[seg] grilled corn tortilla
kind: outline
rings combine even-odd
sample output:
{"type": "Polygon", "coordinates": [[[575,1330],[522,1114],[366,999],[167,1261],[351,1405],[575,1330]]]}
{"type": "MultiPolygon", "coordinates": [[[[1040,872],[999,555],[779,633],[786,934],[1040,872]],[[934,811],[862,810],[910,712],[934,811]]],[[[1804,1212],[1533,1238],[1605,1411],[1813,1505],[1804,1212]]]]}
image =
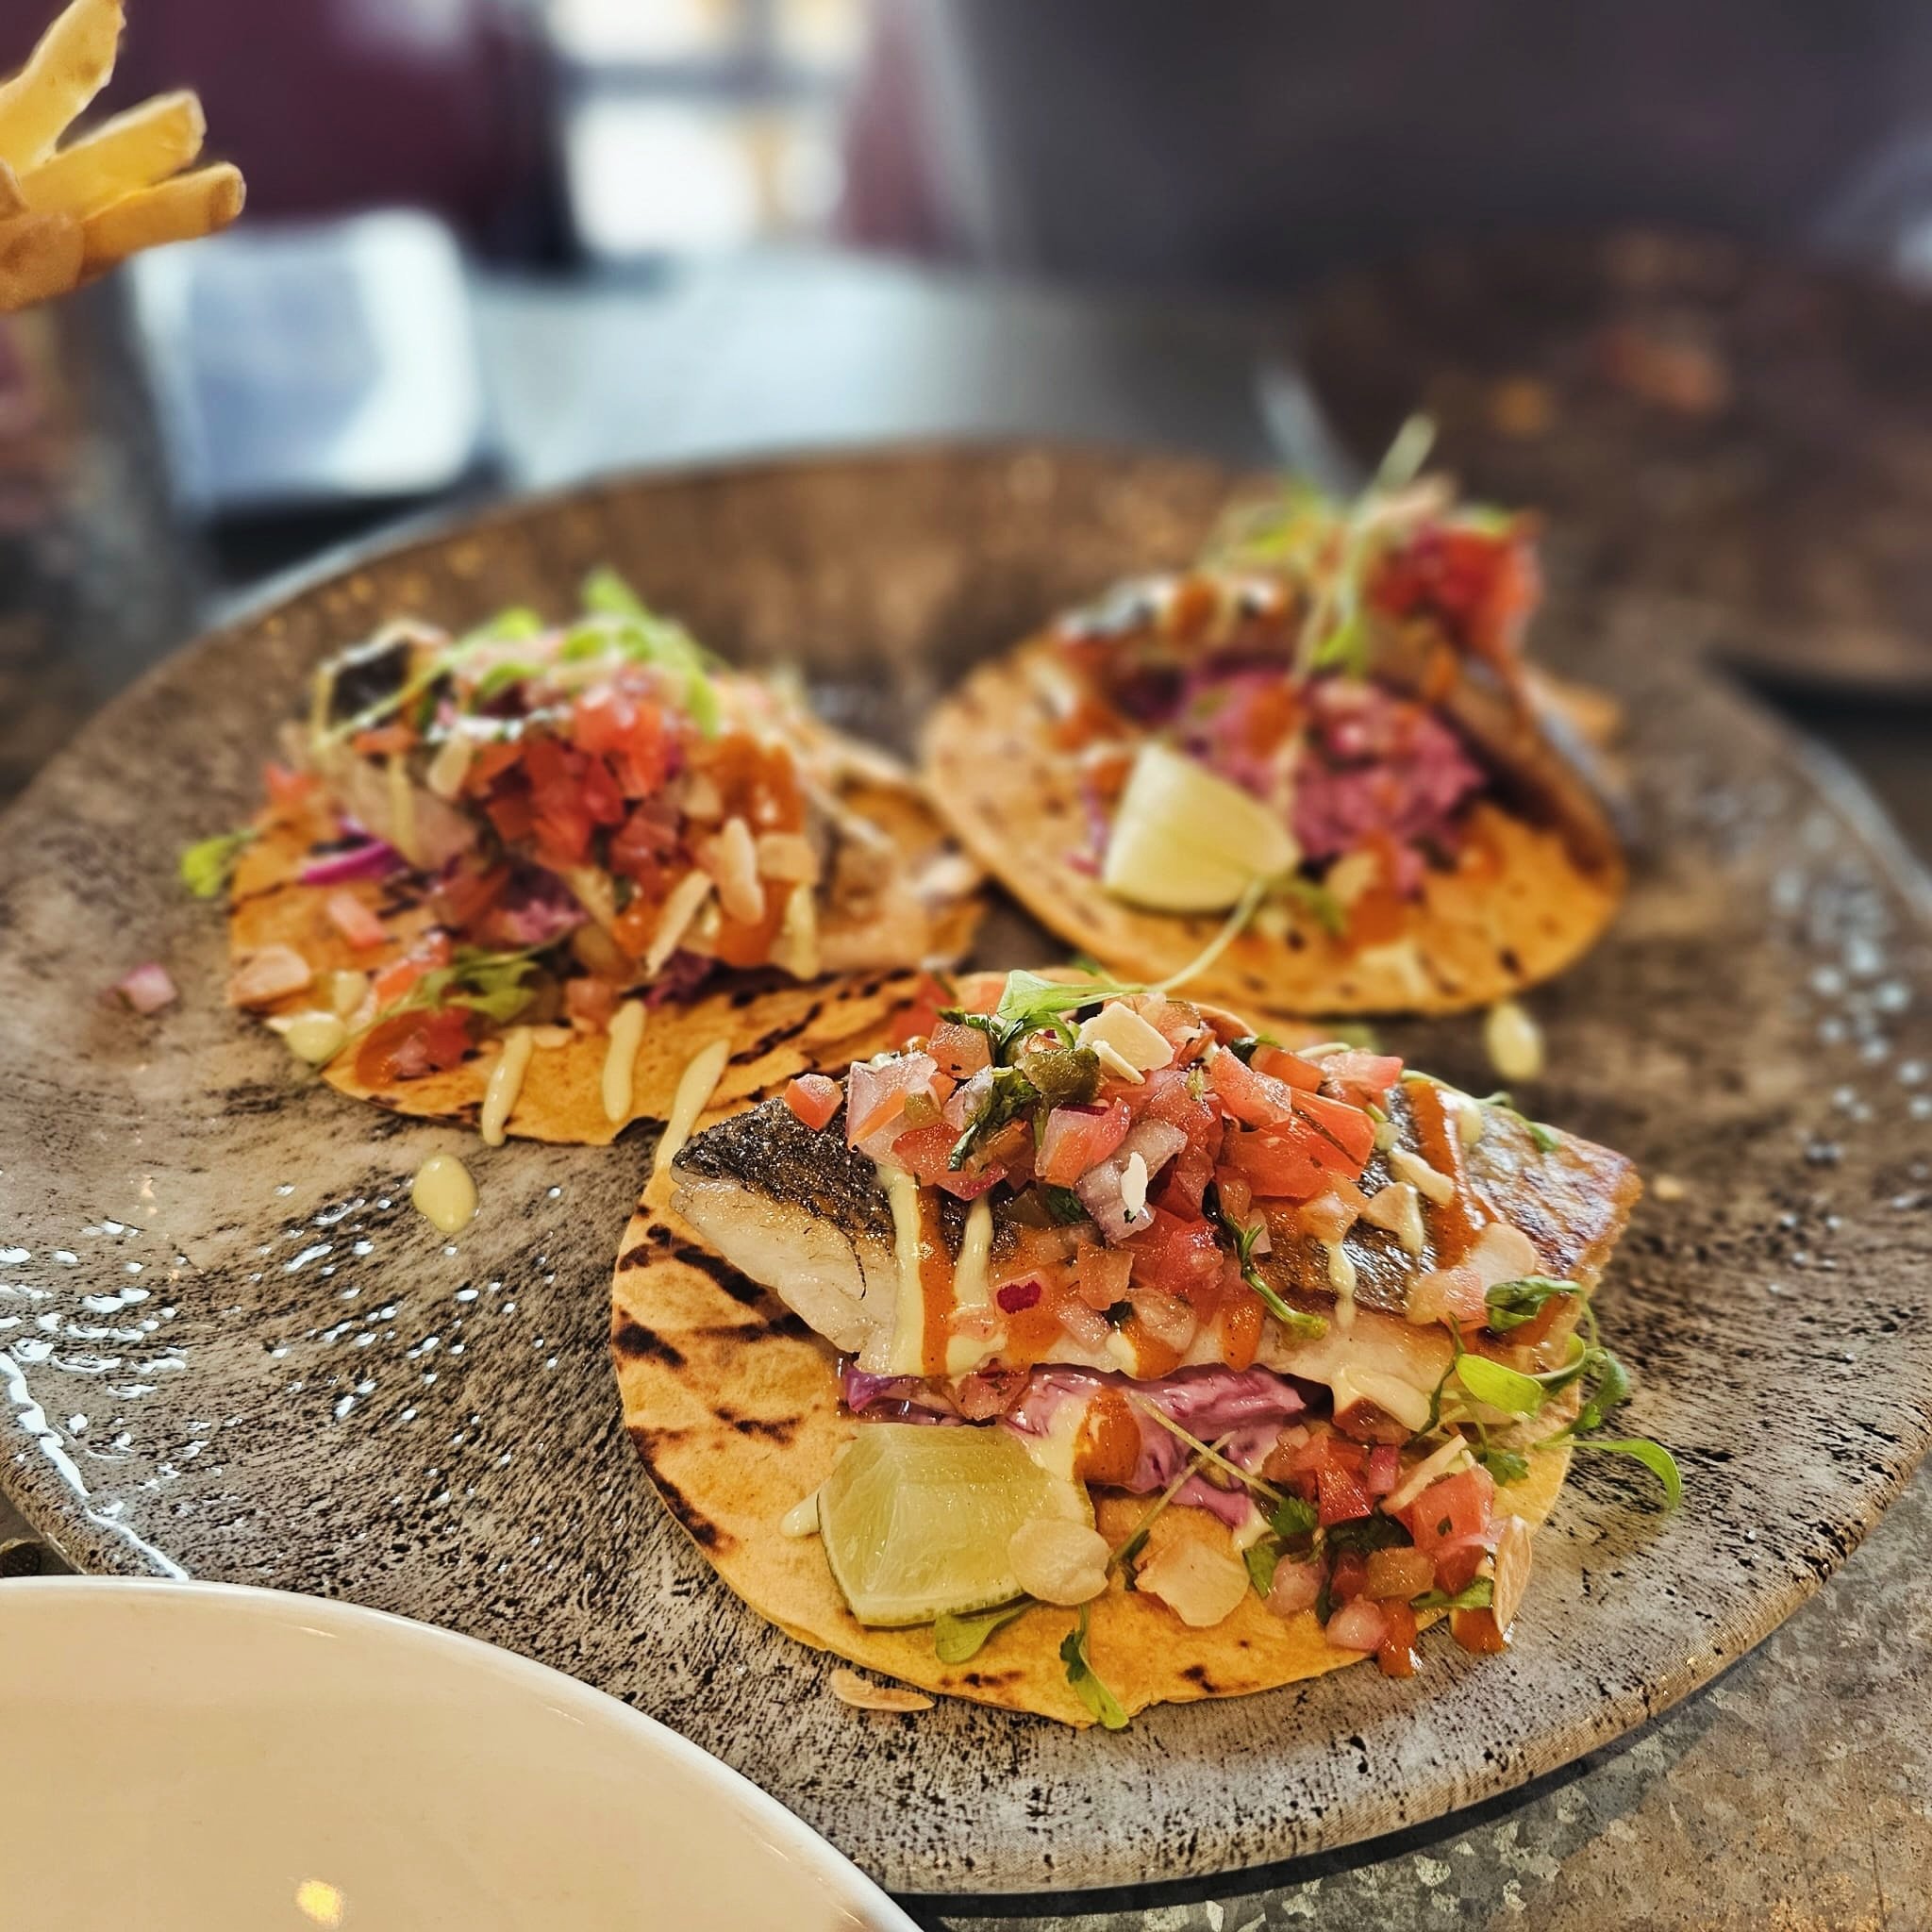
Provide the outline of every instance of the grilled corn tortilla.
{"type": "MultiPolygon", "coordinates": [[[[915,999],[925,981],[922,973],[908,969],[797,982],[772,972],[733,974],[691,1001],[669,1001],[650,1012],[634,1063],[628,1112],[617,1121],[605,1113],[603,1084],[609,1037],[575,1030],[567,1041],[534,1051],[506,1127],[511,1136],[569,1144],[607,1145],[633,1121],[664,1122],[683,1074],[697,1053],[719,1039],[730,1041],[732,1052],[715,1096],[718,1105],[759,1097],[804,1070],[841,1064],[887,1047],[892,1017],[915,999]]],[[[419,880],[408,874],[344,885],[305,885],[300,874],[319,844],[338,835],[329,808],[315,800],[264,812],[236,867],[230,888],[229,947],[236,965],[266,945],[290,945],[314,968],[315,983],[262,1010],[267,1017],[326,1006],[327,975],[336,971],[375,972],[406,952],[434,923],[419,880]],[[328,916],[327,900],[346,891],[376,913],[389,936],[380,947],[353,948],[328,916]]],[[[358,1078],[354,1039],[321,1072],[337,1091],[405,1115],[475,1123],[500,1047],[491,1040],[451,1069],[375,1088],[358,1078]]],[[[943,851],[944,838],[929,813],[904,788],[868,787],[862,808],[891,836],[908,866],[924,865],[943,851]]],[[[934,926],[939,955],[954,956],[968,944],[979,910],[975,902],[961,898],[948,907],[934,926]]]]}
{"type": "MultiPolygon", "coordinates": [[[[841,1449],[862,1424],[840,1407],[835,1353],[780,1303],[712,1253],[669,1206],[670,1179],[654,1175],[625,1233],[614,1272],[610,1343],[625,1425],[664,1501],[729,1588],[752,1608],[798,1641],[918,1688],[1086,1727],[1094,1718],[1070,1686],[1058,1648],[1075,1624],[1075,1611],[1040,1605],[997,1632],[967,1662],[950,1666],[937,1658],[931,1626],[890,1630],[860,1624],[845,1607],[817,1538],[784,1535],[780,1521],[826,1478],[841,1449]]],[[[1299,1681],[1360,1659],[1330,1645],[1311,1609],[1283,1620],[1251,1593],[1213,1629],[1191,1630],[1158,1598],[1125,1591],[1117,1577],[1091,1608],[1088,1656],[1129,1715],[1154,1704],[1251,1693],[1299,1681]]],[[[1566,1447],[1533,1455],[1525,1481],[1499,1489],[1496,1509],[1539,1524],[1555,1505],[1571,1456],[1566,1447]]],[[[1226,1529],[1198,1509],[1169,1508],[1153,1524],[1150,1556],[1180,1537],[1229,1541],[1226,1529]]],[[[1117,1547],[1145,1516],[1150,1498],[1096,1491],[1098,1528],[1117,1547]]],[[[720,1105],[704,1124],[739,1109],[720,1105]]]]}
{"type": "MultiPolygon", "coordinates": [[[[1606,928],[1624,893],[1623,861],[1603,848],[1581,859],[1560,829],[1533,820],[1492,794],[1471,807],[1465,841],[1469,862],[1453,871],[1428,870],[1400,938],[1357,950],[1328,934],[1313,912],[1297,904],[1270,908],[1187,986],[1190,995],[1289,1014],[1439,1013],[1487,1006],[1557,974],[1584,953],[1606,928]]],[[[1092,842],[1076,759],[1057,741],[1049,641],[1036,641],[976,669],[935,711],[924,739],[924,771],[930,793],[963,846],[1047,927],[1117,973],[1150,983],[1179,973],[1201,956],[1225,924],[1224,912],[1187,916],[1142,910],[1104,891],[1098,877],[1074,862],[1092,842]]]]}

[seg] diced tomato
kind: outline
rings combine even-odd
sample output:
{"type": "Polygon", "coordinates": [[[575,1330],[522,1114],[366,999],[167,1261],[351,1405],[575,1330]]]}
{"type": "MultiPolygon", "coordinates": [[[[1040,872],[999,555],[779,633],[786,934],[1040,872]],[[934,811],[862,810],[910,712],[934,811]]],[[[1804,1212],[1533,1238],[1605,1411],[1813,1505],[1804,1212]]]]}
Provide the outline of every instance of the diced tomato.
{"type": "Polygon", "coordinates": [[[1330,1565],[1329,1589],[1331,1599],[1339,1605],[1352,1602],[1363,1596],[1366,1587],[1367,1559],[1363,1552],[1350,1548],[1338,1552],[1330,1565]]]}
{"type": "Polygon", "coordinates": [[[609,981],[595,975],[586,974],[570,978],[564,983],[565,1008],[573,1020],[580,1020],[596,1030],[607,1030],[619,1002],[621,990],[609,981]]]}
{"type": "MultiPolygon", "coordinates": [[[[564,744],[538,735],[527,740],[523,765],[530,785],[531,829],[541,852],[554,864],[566,867],[581,863],[587,858],[593,821],[585,794],[580,770],[573,769],[573,760],[564,744]]],[[[578,766],[590,762],[578,756],[578,766]]]]}
{"type": "Polygon", "coordinates": [[[325,901],[325,912],[329,921],[351,947],[360,950],[383,945],[389,936],[377,915],[352,891],[341,890],[330,893],[325,901]]]}
{"type": "Polygon", "coordinates": [[[608,841],[608,854],[610,870],[641,885],[656,888],[661,884],[667,864],[678,851],[678,833],[662,809],[647,804],[635,808],[608,841]]]}
{"type": "Polygon", "coordinates": [[[303,803],[314,790],[317,782],[313,774],[294,772],[274,760],[265,761],[262,769],[263,782],[271,804],[279,810],[303,803]]]}
{"type": "Polygon", "coordinates": [[[1319,1520],[1324,1527],[1367,1516],[1371,1513],[1373,1503],[1360,1476],[1334,1463],[1317,1470],[1317,1505],[1319,1520]]]}
{"type": "Polygon", "coordinates": [[[521,762],[523,752],[522,740],[511,739],[477,746],[463,774],[463,791],[470,795],[480,795],[521,762]]]}
{"type": "Polygon", "coordinates": [[[609,766],[602,758],[585,757],[579,772],[579,796],[585,810],[594,824],[609,827],[623,824],[627,816],[626,803],[609,766]]]}
{"type": "Polygon", "coordinates": [[[1417,1619],[1411,1607],[1407,1601],[1391,1600],[1380,1604],[1385,1625],[1384,1636],[1375,1653],[1379,1669],[1385,1676],[1409,1678],[1416,1674],[1420,1662],[1416,1648],[1418,1634],[1417,1619]]]}
{"type": "Polygon", "coordinates": [[[1134,1257],[1127,1248],[1108,1246],[1103,1241],[1090,1240],[1082,1243],[1075,1259],[1075,1279],[1078,1297],[1091,1307],[1102,1311],[1126,1297],[1134,1257]]]}
{"type": "Polygon", "coordinates": [[[1036,1163],[1039,1178],[1054,1186],[1072,1187],[1091,1168],[1113,1154],[1132,1126],[1132,1114],[1124,1100],[1116,1099],[1105,1106],[1071,1106],[1055,1108],[1048,1115],[1036,1163]]]}
{"type": "Polygon", "coordinates": [[[956,1078],[964,1079],[991,1065],[991,1045],[984,1031],[954,1022],[941,1021],[933,1028],[925,1045],[942,1071],[956,1078]]]}
{"type": "Polygon", "coordinates": [[[531,836],[536,821],[531,799],[526,790],[518,787],[500,791],[487,801],[485,811],[499,837],[508,844],[519,843],[531,836]]]}
{"type": "Polygon", "coordinates": [[[959,1130],[943,1121],[899,1134],[891,1145],[891,1159],[908,1171],[924,1186],[938,1185],[950,1172],[948,1164],[952,1151],[959,1137],[959,1130]]]}
{"type": "Polygon", "coordinates": [[[579,749],[606,758],[624,796],[633,800],[651,796],[661,789],[670,774],[672,744],[661,711],[651,701],[608,691],[579,700],[573,716],[572,736],[579,749]]]}
{"type": "Polygon", "coordinates": [[[1301,708],[1295,689],[1290,678],[1284,677],[1261,685],[1247,700],[1239,721],[1240,734],[1247,751],[1256,758],[1265,758],[1276,748],[1293,728],[1301,708]]]}
{"type": "Polygon", "coordinates": [[[1350,1050],[1328,1055],[1319,1064],[1322,1084],[1336,1091],[1341,1098],[1359,1106],[1372,1101],[1379,1104],[1401,1076],[1404,1063],[1398,1057],[1350,1050]]]}
{"type": "Polygon", "coordinates": [[[1322,1083],[1325,1063],[1314,1062],[1291,1050],[1272,1045],[1263,1045],[1257,1048],[1252,1058],[1252,1068],[1282,1081],[1297,1091],[1312,1091],[1322,1083]]]}
{"type": "Polygon", "coordinates": [[[1244,1064],[1233,1051],[1223,1049],[1207,1063],[1208,1083],[1229,1114],[1249,1125],[1258,1127],[1288,1120],[1294,1112],[1294,1091],[1285,1082],[1244,1064]]]}
{"type": "Polygon", "coordinates": [[[1325,1136],[1304,1120],[1295,1117],[1259,1132],[1231,1134],[1224,1143],[1223,1158],[1249,1181],[1255,1194],[1304,1201],[1324,1191],[1335,1175],[1353,1182],[1361,1170],[1325,1136]]]}
{"type": "Polygon", "coordinates": [[[1374,1151],[1374,1123],[1359,1108],[1317,1093],[1303,1093],[1296,1095],[1296,1110],[1322,1129],[1354,1163],[1357,1174],[1374,1151]]]}
{"type": "Polygon", "coordinates": [[[915,991],[892,1013],[890,1037],[894,1047],[903,1047],[910,1041],[927,1038],[939,1024],[940,1006],[953,1004],[943,988],[930,974],[923,974],[915,991]]]}
{"type": "Polygon", "coordinates": [[[937,1064],[925,1053],[906,1054],[876,1066],[861,1062],[851,1067],[847,1086],[847,1144],[856,1145],[892,1123],[903,1111],[909,1096],[914,1092],[934,1093],[937,1064]]]}
{"type": "Polygon", "coordinates": [[[787,1106],[803,1124],[815,1131],[823,1129],[835,1115],[842,1100],[842,1091],[838,1082],[821,1074],[806,1074],[792,1079],[786,1088],[784,1097],[787,1106]]]}
{"type": "Polygon", "coordinates": [[[1487,1553],[1495,1483],[1480,1465],[1434,1482],[1402,1514],[1417,1547],[1435,1560],[1438,1585],[1451,1594],[1467,1587],[1487,1553]]]}
{"type": "Polygon", "coordinates": [[[468,1008],[414,1010],[395,1015],[373,1026],[357,1053],[356,1071],[358,1080],[371,1087],[384,1087],[397,1081],[419,1077],[458,1064],[471,1048],[474,1014],[468,1008]]]}
{"type": "Polygon", "coordinates": [[[1224,1260],[1217,1228],[1206,1221],[1183,1219],[1163,1208],[1153,1207],[1153,1226],[1132,1237],[1124,1244],[1134,1252],[1134,1279],[1198,1307],[1208,1297],[1217,1303],[1224,1260]]]}
{"type": "Polygon", "coordinates": [[[393,1006],[429,972],[449,964],[452,954],[452,945],[448,933],[440,931],[420,942],[406,957],[393,962],[373,976],[372,989],[378,1009],[393,1006]]]}

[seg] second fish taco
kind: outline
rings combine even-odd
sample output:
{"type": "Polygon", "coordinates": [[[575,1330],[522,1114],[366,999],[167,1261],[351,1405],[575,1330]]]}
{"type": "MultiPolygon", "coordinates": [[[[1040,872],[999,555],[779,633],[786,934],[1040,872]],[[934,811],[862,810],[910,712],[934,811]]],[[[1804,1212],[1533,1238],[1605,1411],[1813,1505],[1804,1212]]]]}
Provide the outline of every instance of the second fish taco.
{"type": "Polygon", "coordinates": [[[307,723],[291,727],[257,824],[185,856],[189,883],[212,895],[230,868],[231,1003],[260,1015],[336,1088],[403,1113],[479,1121],[486,1135],[604,1143],[635,1118],[669,1119],[681,1075],[705,1048],[720,1055],[719,1097],[753,1095],[802,1070],[877,1050],[893,1015],[926,986],[925,968],[957,958],[975,924],[974,879],[903,771],[821,724],[779,682],[728,670],[605,573],[587,585],[587,611],[565,627],[516,610],[460,639],[415,623],[398,624],[320,667],[307,723]]]}
{"type": "Polygon", "coordinates": [[[1487,1005],[1564,969],[1598,938],[1621,899],[1625,871],[1611,823],[1561,714],[1521,655],[1539,585],[1528,523],[1454,506],[1444,486],[1388,480],[1351,508],[1303,492],[1193,570],[1130,583],[974,672],[933,717],[924,742],[934,798],[968,849],[1052,930],[1113,969],[1158,979],[1196,958],[1224,925],[1240,928],[1193,986],[1209,996],[1280,1012],[1448,1011],[1487,1005]]]}

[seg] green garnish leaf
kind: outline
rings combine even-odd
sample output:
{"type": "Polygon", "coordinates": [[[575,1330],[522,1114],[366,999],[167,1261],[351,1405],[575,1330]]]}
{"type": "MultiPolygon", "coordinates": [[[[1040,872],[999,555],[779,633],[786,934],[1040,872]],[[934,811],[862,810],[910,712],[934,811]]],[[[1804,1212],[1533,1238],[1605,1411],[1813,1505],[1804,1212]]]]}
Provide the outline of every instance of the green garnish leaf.
{"type": "Polygon", "coordinates": [[[1545,1389],[1534,1379],[1479,1355],[1464,1354],[1456,1360],[1456,1374],[1465,1390],[1478,1401],[1508,1414],[1527,1417],[1536,1415],[1543,1405],[1545,1389]]]}
{"type": "Polygon", "coordinates": [[[466,634],[460,641],[461,644],[508,641],[527,641],[542,636],[547,627],[540,614],[527,606],[508,607],[466,634]]]}
{"type": "Polygon", "coordinates": [[[1066,1015],[1084,1007],[1140,992],[1141,987],[1103,978],[1063,981],[1018,969],[1008,975],[994,1016],[1014,1037],[1063,1021],[1066,1015]]]}
{"type": "Polygon", "coordinates": [[[1234,1054],[1243,1064],[1251,1064],[1255,1055],[1262,1046],[1280,1044],[1270,1036],[1255,1034],[1248,1034],[1228,1043],[1227,1050],[1234,1054]]]}
{"type": "Polygon", "coordinates": [[[1262,1539],[1248,1546],[1242,1554],[1252,1585],[1257,1594],[1264,1598],[1270,1593],[1282,1553],[1280,1544],[1272,1539],[1262,1539]]]}
{"type": "Polygon", "coordinates": [[[182,850],[178,863],[178,876],[196,898],[212,899],[223,891],[242,850],[260,836],[255,828],[249,827],[205,839],[182,850]]]}
{"type": "Polygon", "coordinates": [[[473,702],[486,702],[507,689],[538,676],[541,668],[527,661],[507,661],[493,666],[478,680],[471,694],[473,702]]]}
{"type": "Polygon", "coordinates": [[[508,1023],[528,1005],[535,992],[523,983],[538,965],[534,951],[497,955],[464,946],[457,950],[450,965],[426,972],[383,1017],[408,1010],[463,1007],[477,1011],[499,1025],[508,1023]]]}
{"type": "Polygon", "coordinates": [[[1128,1724],[1128,1716],[1114,1694],[1095,1672],[1089,1657],[1087,1645],[1091,1621],[1090,1606],[1081,1605],[1074,1627],[1059,1646],[1059,1655],[1066,1667],[1067,1681],[1097,1722],[1108,1730],[1121,1730],[1128,1724]]]}
{"type": "Polygon", "coordinates": [[[1269,1517],[1271,1528],[1285,1543],[1296,1543],[1312,1538],[1319,1524],[1319,1518],[1314,1507],[1296,1494],[1285,1497],[1269,1517]]]}
{"type": "Polygon", "coordinates": [[[977,1653],[994,1633],[1033,1607],[1034,1599],[1024,1598],[981,1612],[965,1615],[941,1614],[935,1619],[933,1628],[935,1651],[940,1660],[950,1665],[965,1662],[977,1653]]]}
{"type": "Polygon", "coordinates": [[[1550,1128],[1530,1119],[1514,1106],[1511,1094],[1507,1091],[1499,1091],[1482,1098],[1479,1104],[1514,1119],[1528,1134],[1540,1151],[1546,1154],[1557,1151],[1560,1144],[1559,1137],[1550,1128]]]}
{"type": "Polygon", "coordinates": [[[1028,1077],[1017,1068],[998,1065],[991,1071],[991,1083],[978,1108],[951,1149],[948,1158],[949,1171],[958,1171],[967,1163],[975,1147],[999,1128],[1019,1118],[1039,1102],[1039,1095],[1028,1077]]]}
{"type": "Polygon", "coordinates": [[[1523,1481],[1529,1472],[1527,1458],[1518,1451],[1485,1445],[1476,1459],[1500,1486],[1523,1481]]]}
{"type": "Polygon", "coordinates": [[[1631,1391],[1631,1377],[1617,1357],[1599,1345],[1591,1351],[1587,1359],[1598,1374],[1598,1378],[1579,1412],[1574,1427],[1581,1432],[1600,1427],[1610,1411],[1626,1400],[1631,1391]]]}
{"type": "Polygon", "coordinates": [[[1665,1491],[1666,1510],[1674,1509],[1681,1502],[1684,1491],[1681,1473],[1672,1453],[1652,1439],[1607,1439],[1577,1437],[1571,1439],[1574,1448],[1595,1450],[1626,1456],[1640,1462],[1657,1477],[1665,1491]]]}
{"type": "Polygon", "coordinates": [[[580,588],[580,601],[585,609],[602,614],[642,621],[651,614],[626,580],[608,565],[599,565],[587,575],[580,588]]]}
{"type": "Polygon", "coordinates": [[[1375,1512],[1330,1525],[1324,1533],[1324,1545],[1328,1550],[1354,1549],[1366,1554],[1381,1549],[1408,1545],[1412,1540],[1404,1525],[1393,1518],[1375,1512]]]}
{"type": "Polygon", "coordinates": [[[1490,1577],[1477,1577],[1454,1595],[1434,1588],[1411,1599],[1411,1607],[1420,1610],[1490,1607],[1493,1599],[1493,1582],[1490,1577]]]}
{"type": "Polygon", "coordinates": [[[1090,1218],[1076,1192],[1069,1188],[1041,1183],[1038,1191],[1049,1213],[1055,1222],[1062,1225],[1073,1225],[1090,1218]]]}
{"type": "Polygon", "coordinates": [[[1236,1257],[1243,1281],[1254,1291],[1289,1335],[1301,1339],[1316,1339],[1327,1332],[1326,1318],[1291,1307],[1264,1277],[1253,1257],[1264,1225],[1259,1220],[1244,1227],[1238,1224],[1224,1211],[1218,1189],[1210,1183],[1204,1194],[1203,1212],[1218,1225],[1236,1257]]]}
{"type": "Polygon", "coordinates": [[[1291,876],[1277,882],[1280,894],[1307,912],[1329,937],[1339,939],[1345,936],[1348,925],[1348,912],[1335,893],[1321,883],[1291,876]]]}
{"type": "Polygon", "coordinates": [[[1533,1275],[1496,1284],[1487,1291],[1488,1325],[1498,1333],[1510,1331],[1535,1319],[1553,1296],[1581,1293],[1575,1282],[1545,1276],[1533,1275]]]}

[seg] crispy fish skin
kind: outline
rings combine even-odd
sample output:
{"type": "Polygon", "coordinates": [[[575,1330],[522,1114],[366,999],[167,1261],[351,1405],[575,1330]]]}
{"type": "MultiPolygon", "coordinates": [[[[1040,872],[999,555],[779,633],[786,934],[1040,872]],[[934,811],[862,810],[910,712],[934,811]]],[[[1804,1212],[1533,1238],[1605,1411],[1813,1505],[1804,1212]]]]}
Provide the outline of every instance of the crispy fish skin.
{"type": "Polygon", "coordinates": [[[822,1133],[806,1126],[782,1101],[768,1101],[692,1137],[673,1163],[675,1209],[728,1262],[780,1295],[807,1323],[844,1353],[861,1354],[877,1334],[890,1334],[898,1283],[893,1214],[874,1163],[846,1146],[837,1122],[822,1133]]]}
{"type": "MultiPolygon", "coordinates": [[[[887,1370],[900,1303],[894,1220],[875,1163],[846,1146],[837,1120],[822,1132],[806,1127],[781,1101],[770,1101],[693,1137],[673,1163],[674,1207],[724,1258],[783,1299],[807,1324],[867,1369],[887,1370]]],[[[1404,1148],[1460,1163],[1460,1195],[1480,1218],[1512,1222],[1535,1247],[1541,1271],[1590,1291],[1614,1247],[1641,1187],[1632,1162],[1612,1151],[1565,1134],[1546,1153],[1526,1123],[1500,1109],[1485,1108],[1481,1139],[1465,1150],[1452,1131],[1449,1154],[1430,1140],[1406,1090],[1391,1094],[1389,1111],[1404,1148]]],[[[1391,1233],[1358,1220],[1342,1245],[1355,1273],[1352,1307],[1341,1320],[1326,1246],[1301,1232],[1291,1204],[1282,1203],[1270,1214],[1274,1251],[1259,1263],[1264,1275],[1290,1305],[1331,1318],[1325,1337],[1298,1341],[1268,1322],[1256,1361],[1324,1379],[1352,1362],[1425,1389],[1441,1378],[1453,1355],[1444,1330],[1406,1319],[1411,1291],[1425,1274],[1453,1261],[1434,1209],[1424,1206],[1423,1250],[1411,1255],[1391,1233]]],[[[1046,1356],[998,1351],[998,1359],[1018,1367],[1037,1358],[1116,1370],[1120,1357],[1062,1334],[1046,1356]]],[[[1223,1324],[1203,1324],[1180,1362],[1184,1366],[1227,1362],[1232,1345],[1223,1324]]],[[[1576,1317],[1573,1301],[1538,1339],[1559,1349],[1576,1317]]],[[[1363,1180],[1370,1193],[1393,1179],[1386,1154],[1375,1155],[1363,1180]]],[[[947,1248],[958,1251],[958,1215],[948,1210],[940,1223],[947,1248]]]]}

